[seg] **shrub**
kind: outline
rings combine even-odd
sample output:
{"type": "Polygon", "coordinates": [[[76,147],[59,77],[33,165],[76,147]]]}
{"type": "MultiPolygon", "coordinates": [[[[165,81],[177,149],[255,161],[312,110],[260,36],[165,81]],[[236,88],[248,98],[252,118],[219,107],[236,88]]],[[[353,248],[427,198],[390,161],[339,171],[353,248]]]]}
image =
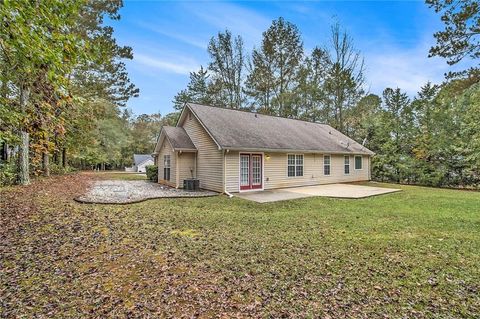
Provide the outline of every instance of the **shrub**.
{"type": "Polygon", "coordinates": [[[148,165],[147,167],[146,165],[146,170],[147,178],[152,181],[154,182],[158,182],[158,166],[154,165],[148,165]]]}
{"type": "Polygon", "coordinates": [[[73,167],[70,166],[64,167],[62,165],[53,163],[50,163],[50,174],[53,175],[61,175],[77,171],[77,169],[73,167]]]}
{"type": "Polygon", "coordinates": [[[15,184],[16,180],[16,166],[14,162],[5,163],[0,163],[0,186],[6,186],[15,184]]]}

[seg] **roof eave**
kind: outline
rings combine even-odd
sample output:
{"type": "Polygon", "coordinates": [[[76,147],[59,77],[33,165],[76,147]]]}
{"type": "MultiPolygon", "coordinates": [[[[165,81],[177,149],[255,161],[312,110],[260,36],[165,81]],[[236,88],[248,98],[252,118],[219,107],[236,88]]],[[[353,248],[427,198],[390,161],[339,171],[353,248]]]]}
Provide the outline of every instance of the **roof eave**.
{"type": "Polygon", "coordinates": [[[373,152],[371,153],[363,151],[358,152],[353,150],[341,151],[317,150],[290,149],[283,149],[261,148],[252,148],[234,147],[230,147],[226,146],[222,148],[226,149],[224,150],[237,151],[266,152],[287,153],[291,152],[292,153],[312,153],[335,154],[358,154],[372,156],[375,154],[373,152]]]}

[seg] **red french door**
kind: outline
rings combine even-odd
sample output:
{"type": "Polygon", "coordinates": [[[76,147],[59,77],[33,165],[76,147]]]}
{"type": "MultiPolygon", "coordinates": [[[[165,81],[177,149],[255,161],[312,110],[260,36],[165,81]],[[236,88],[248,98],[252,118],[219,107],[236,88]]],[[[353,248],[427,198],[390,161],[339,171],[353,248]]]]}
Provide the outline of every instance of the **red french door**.
{"type": "Polygon", "coordinates": [[[263,173],[262,166],[262,154],[246,154],[242,153],[240,156],[240,190],[258,189],[262,188],[263,173]]]}

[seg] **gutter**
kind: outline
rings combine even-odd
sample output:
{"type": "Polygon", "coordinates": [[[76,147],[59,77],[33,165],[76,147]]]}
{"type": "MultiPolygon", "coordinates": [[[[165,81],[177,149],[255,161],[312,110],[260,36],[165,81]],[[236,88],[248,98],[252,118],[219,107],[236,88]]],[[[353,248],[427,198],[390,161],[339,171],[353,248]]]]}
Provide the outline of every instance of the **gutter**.
{"type": "MultiPolygon", "coordinates": [[[[223,150],[223,154],[224,156],[223,161],[224,165],[223,169],[224,173],[223,175],[224,193],[225,194],[230,198],[234,197],[234,195],[233,195],[227,191],[226,180],[226,152],[227,151],[223,150]]],[[[229,151],[228,149],[227,152],[229,151]]]]}
{"type": "MultiPolygon", "coordinates": [[[[260,152],[283,153],[302,153],[321,154],[344,155],[359,155],[372,156],[376,154],[374,152],[370,153],[363,151],[358,152],[350,151],[337,151],[317,150],[313,150],[291,149],[281,149],[259,148],[245,148],[233,147],[226,150],[238,151],[253,152],[260,152]]],[[[226,149],[225,147],[222,149],[226,149]]]]}

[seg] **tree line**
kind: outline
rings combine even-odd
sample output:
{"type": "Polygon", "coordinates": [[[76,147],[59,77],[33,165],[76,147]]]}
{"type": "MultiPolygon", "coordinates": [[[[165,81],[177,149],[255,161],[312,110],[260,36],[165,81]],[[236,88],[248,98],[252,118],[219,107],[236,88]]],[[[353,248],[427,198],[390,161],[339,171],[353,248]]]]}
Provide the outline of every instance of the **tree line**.
{"type": "MultiPolygon", "coordinates": [[[[210,40],[207,50],[210,58],[208,65],[191,74],[187,87],[176,95],[173,102],[177,111],[187,102],[250,110],[266,114],[326,123],[364,144],[375,153],[372,163],[372,177],[377,180],[437,186],[476,187],[480,185],[480,76],[478,64],[465,71],[449,73],[444,83],[438,84],[426,83],[413,98],[399,88],[385,88],[380,97],[366,90],[365,63],[360,51],[355,48],[353,38],[337,23],[332,26],[328,43],[318,45],[309,52],[305,51],[300,31],[295,24],[278,17],[263,34],[262,43],[249,54],[245,52],[242,37],[227,30],[220,32],[210,40]]],[[[446,57],[452,66],[466,57],[478,62],[480,56],[478,42],[480,18],[479,8],[474,1],[457,2],[430,0],[426,3],[441,14],[446,25],[445,30],[436,33],[437,45],[431,48],[430,56],[446,57]]]]}
{"type": "Polygon", "coordinates": [[[49,0],[41,1],[19,0],[15,1],[0,1],[0,180],[0,184],[20,183],[28,184],[31,176],[68,172],[72,167],[83,168],[102,163],[119,166],[130,163],[133,151],[151,153],[153,128],[157,131],[159,123],[163,121],[158,114],[135,117],[124,109],[129,99],[138,95],[138,89],[130,82],[124,60],[133,58],[131,47],[119,45],[113,35],[113,30],[104,19],[117,20],[121,18],[118,13],[123,1],[67,1],[49,0]],[[145,135],[140,144],[138,135],[140,131],[145,135]]]}

